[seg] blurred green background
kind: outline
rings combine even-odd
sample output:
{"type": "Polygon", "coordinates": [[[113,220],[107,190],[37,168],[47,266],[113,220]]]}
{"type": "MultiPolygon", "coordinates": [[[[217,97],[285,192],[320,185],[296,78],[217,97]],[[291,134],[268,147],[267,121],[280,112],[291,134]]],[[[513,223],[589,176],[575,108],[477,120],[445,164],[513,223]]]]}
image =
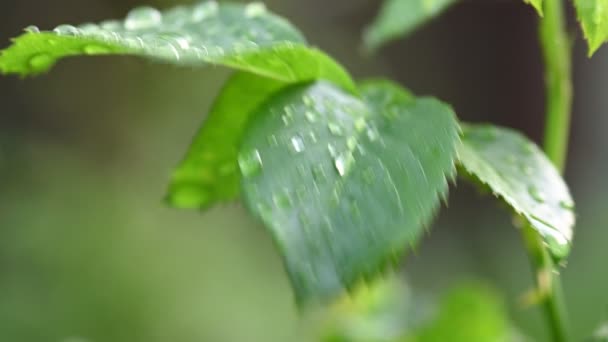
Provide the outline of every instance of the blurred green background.
{"type": "MultiPolygon", "coordinates": [[[[129,57],[74,58],[60,63],[51,73],[34,79],[0,77],[0,341],[98,342],[103,341],[205,341],[232,342],[315,341],[313,323],[298,314],[278,255],[263,228],[249,217],[239,202],[220,206],[204,213],[170,210],[161,201],[173,166],[179,161],[228,72],[222,68],[190,69],[159,65],[129,57]]],[[[434,95],[452,104],[462,120],[487,121],[520,129],[536,141],[541,141],[544,102],[541,58],[536,38],[536,15],[532,8],[514,0],[465,0],[406,39],[395,42],[372,58],[360,54],[360,33],[378,9],[379,0],[268,0],[268,8],[291,19],[313,42],[346,64],[356,77],[385,76],[400,82],[418,94],[434,95]]],[[[586,49],[570,10],[570,26],[576,40],[574,52],[575,103],[567,178],[579,209],[574,251],[562,273],[576,341],[589,334],[608,313],[608,229],[608,135],[604,132],[608,127],[608,47],[601,50],[590,60],[585,57],[586,49]]],[[[503,293],[517,328],[539,341],[547,340],[538,309],[521,307],[517,299],[531,286],[529,266],[517,231],[511,227],[509,213],[462,182],[452,188],[448,204],[421,245],[403,264],[411,286],[429,293],[441,293],[464,279],[481,278],[503,293]]],[[[3,0],[0,4],[0,48],[30,23],[47,30],[57,25],[122,17],[131,7],[147,4],[163,8],[191,1],[148,0],[3,0]]]]}

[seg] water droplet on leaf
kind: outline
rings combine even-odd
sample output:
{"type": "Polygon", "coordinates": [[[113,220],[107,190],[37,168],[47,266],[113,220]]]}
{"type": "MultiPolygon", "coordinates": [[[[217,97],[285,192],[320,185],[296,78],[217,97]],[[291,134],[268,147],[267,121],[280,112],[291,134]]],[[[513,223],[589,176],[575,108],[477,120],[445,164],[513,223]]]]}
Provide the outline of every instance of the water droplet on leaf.
{"type": "Polygon", "coordinates": [[[534,169],[530,166],[525,164],[521,164],[523,165],[520,165],[520,169],[526,176],[530,176],[534,173],[534,169]]]}
{"type": "Polygon", "coordinates": [[[125,21],[125,28],[129,30],[136,30],[145,29],[160,24],[162,21],[162,14],[156,9],[152,7],[145,6],[143,7],[139,7],[134,9],[129,12],[125,21]]]}
{"type": "Polygon", "coordinates": [[[317,117],[316,114],[310,111],[306,111],[308,112],[305,112],[305,116],[308,121],[308,122],[313,123],[317,121],[317,117]]]}
{"type": "Polygon", "coordinates": [[[245,10],[245,14],[247,17],[252,18],[260,16],[266,13],[267,10],[265,5],[262,3],[251,3],[246,6],[245,10]]]}
{"type": "Polygon", "coordinates": [[[215,15],[218,11],[218,5],[216,1],[207,1],[209,2],[202,3],[195,6],[192,13],[192,20],[196,21],[200,21],[211,16],[215,15]]]}
{"type": "Polygon", "coordinates": [[[360,117],[360,118],[357,119],[354,124],[356,131],[359,132],[363,131],[366,127],[367,125],[365,119],[360,117]]]}
{"type": "Polygon", "coordinates": [[[367,135],[370,141],[373,142],[377,140],[379,136],[379,134],[376,128],[374,127],[369,127],[367,131],[367,135]]]}
{"type": "Polygon", "coordinates": [[[353,159],[351,154],[344,154],[337,157],[334,161],[334,165],[336,170],[340,176],[344,176],[348,171],[348,169],[353,159]]]}
{"type": "Polygon", "coordinates": [[[80,33],[79,29],[71,25],[59,25],[52,31],[54,32],[61,35],[69,35],[74,36],[72,35],[77,35],[80,33]]]}
{"type": "Polygon", "coordinates": [[[261,171],[262,167],[262,160],[260,154],[258,150],[253,150],[247,153],[240,154],[238,160],[240,170],[244,177],[249,177],[257,175],[261,171]]]}
{"type": "Polygon", "coordinates": [[[356,138],[351,136],[347,140],[347,146],[350,150],[354,150],[357,145],[357,141],[356,138]]]}
{"type": "Polygon", "coordinates": [[[25,32],[32,33],[40,33],[40,29],[37,26],[31,25],[24,29],[25,32]]]}
{"type": "Polygon", "coordinates": [[[273,201],[278,208],[283,208],[283,209],[291,207],[292,203],[291,197],[289,196],[287,192],[283,191],[276,193],[273,196],[273,201]]]}
{"type": "Polygon", "coordinates": [[[303,151],[304,151],[305,147],[304,142],[301,137],[296,135],[297,136],[295,136],[291,138],[291,142],[292,148],[295,153],[299,153],[303,151]]]}
{"type": "Polygon", "coordinates": [[[100,27],[105,30],[112,31],[122,30],[122,25],[119,21],[113,20],[107,20],[100,23],[100,27]]]}
{"type": "Polygon", "coordinates": [[[91,55],[100,54],[106,54],[111,52],[110,49],[104,46],[92,44],[91,44],[84,46],[83,51],[87,54],[91,55]]]}
{"type": "Polygon", "coordinates": [[[560,207],[567,210],[573,210],[575,206],[573,202],[570,200],[563,200],[559,202],[560,207]]]}
{"type": "Polygon", "coordinates": [[[278,141],[276,136],[275,135],[271,135],[267,138],[269,146],[274,147],[278,146],[278,141]]]}
{"type": "Polygon", "coordinates": [[[28,62],[31,68],[35,70],[44,70],[51,66],[53,64],[54,60],[52,56],[48,54],[44,53],[40,53],[42,54],[33,55],[28,62]]]}
{"type": "Polygon", "coordinates": [[[331,122],[328,124],[328,128],[331,134],[335,136],[342,136],[343,132],[341,127],[336,123],[331,122]]]}
{"type": "Polygon", "coordinates": [[[543,203],[546,199],[544,193],[536,187],[534,186],[530,186],[532,187],[529,187],[528,191],[530,195],[535,201],[539,203],[543,203]]]}
{"type": "Polygon", "coordinates": [[[324,182],[326,179],[326,174],[324,168],[321,166],[323,165],[316,165],[312,167],[312,171],[313,179],[316,181],[314,182],[320,183],[324,182]]]}

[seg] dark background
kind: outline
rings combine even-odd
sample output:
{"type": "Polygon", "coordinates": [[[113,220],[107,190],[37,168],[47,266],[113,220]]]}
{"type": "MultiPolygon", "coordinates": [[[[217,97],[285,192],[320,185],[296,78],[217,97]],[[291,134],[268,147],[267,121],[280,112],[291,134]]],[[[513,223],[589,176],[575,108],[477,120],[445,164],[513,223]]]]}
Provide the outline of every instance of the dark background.
{"type": "MultiPolygon", "coordinates": [[[[239,203],[221,206],[204,213],[170,210],[161,203],[171,169],[181,158],[228,71],[212,67],[200,70],[159,65],[129,57],[74,58],[59,63],[50,74],[31,79],[0,77],[0,341],[59,341],[63,342],[134,341],[311,341],[309,330],[298,317],[281,263],[268,235],[247,214],[239,203]]],[[[537,14],[519,0],[465,0],[411,36],[390,45],[373,58],[365,58],[360,52],[360,33],[376,12],[379,0],[276,0],[267,2],[270,9],[292,20],[313,42],[345,64],[356,77],[385,76],[400,82],[419,95],[434,95],[452,104],[462,120],[491,122],[520,129],[537,142],[541,141],[544,103],[541,57],[536,37],[537,14]]],[[[607,136],[608,118],[608,48],[601,49],[591,60],[586,57],[586,48],[570,8],[570,26],[574,43],[574,69],[575,95],[571,143],[566,176],[579,209],[574,251],[562,273],[576,339],[580,340],[608,316],[608,230],[608,180],[607,136]]],[[[541,341],[546,339],[537,309],[521,308],[517,298],[531,286],[529,266],[517,231],[510,226],[509,213],[462,182],[452,189],[448,204],[417,251],[403,266],[413,287],[439,292],[463,279],[482,278],[503,292],[520,329],[541,341]]],[[[2,0],[0,4],[0,48],[30,23],[49,30],[56,25],[123,17],[130,7],[147,4],[163,8],[189,1],[87,0],[2,0]]]]}

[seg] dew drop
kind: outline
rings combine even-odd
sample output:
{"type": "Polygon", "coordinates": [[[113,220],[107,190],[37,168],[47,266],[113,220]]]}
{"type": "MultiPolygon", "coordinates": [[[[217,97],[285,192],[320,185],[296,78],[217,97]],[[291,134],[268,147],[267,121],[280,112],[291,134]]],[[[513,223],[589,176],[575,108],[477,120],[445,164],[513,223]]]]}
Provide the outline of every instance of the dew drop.
{"type": "Polygon", "coordinates": [[[343,134],[342,128],[336,123],[332,122],[331,121],[328,125],[328,128],[331,134],[335,136],[342,136],[343,134]]]}
{"type": "Polygon", "coordinates": [[[337,152],[336,148],[330,143],[328,143],[327,147],[331,157],[336,157],[338,153],[337,152]]]}
{"type": "Polygon", "coordinates": [[[535,201],[539,203],[543,203],[545,201],[545,197],[544,193],[534,186],[530,186],[532,187],[529,187],[528,191],[530,195],[535,201]]]}
{"type": "Polygon", "coordinates": [[[137,30],[144,29],[160,24],[162,21],[162,14],[156,9],[152,7],[145,6],[143,7],[139,7],[134,9],[129,12],[125,21],[125,28],[129,30],[137,30]]]}
{"type": "Polygon", "coordinates": [[[292,137],[290,141],[291,141],[291,145],[294,152],[297,153],[304,151],[305,147],[303,139],[301,137],[296,135],[297,136],[292,137]]]}
{"type": "Polygon", "coordinates": [[[326,179],[326,174],[324,168],[321,166],[323,165],[316,165],[312,167],[312,171],[313,179],[316,181],[314,182],[320,183],[324,182],[326,179]]]}
{"type": "Polygon", "coordinates": [[[281,118],[283,122],[284,126],[289,126],[291,123],[293,119],[293,117],[287,114],[283,114],[281,118]]]}
{"type": "Polygon", "coordinates": [[[309,134],[308,132],[309,138],[312,143],[316,143],[318,140],[316,135],[314,131],[310,131],[309,134]]]}
{"type": "Polygon", "coordinates": [[[43,70],[49,67],[53,64],[54,60],[52,56],[48,54],[44,53],[39,54],[35,55],[34,56],[30,58],[28,62],[30,67],[35,70],[43,70]]]}
{"type": "Polygon", "coordinates": [[[24,31],[30,33],[40,33],[40,29],[36,26],[32,25],[25,28],[24,31]]]}
{"type": "Polygon", "coordinates": [[[273,201],[278,208],[282,208],[283,209],[291,207],[292,203],[292,200],[288,193],[284,191],[282,191],[277,193],[273,194],[273,201]]]}
{"type": "Polygon", "coordinates": [[[522,173],[523,173],[527,176],[532,176],[534,172],[533,168],[530,166],[525,164],[521,164],[523,165],[520,165],[520,169],[522,173]]]}
{"type": "Polygon", "coordinates": [[[311,222],[309,217],[305,214],[301,212],[298,216],[300,224],[305,227],[306,227],[310,226],[311,222]]]}
{"type": "Polygon", "coordinates": [[[370,141],[373,142],[377,140],[379,136],[379,134],[376,128],[375,127],[371,127],[367,129],[367,135],[370,141]]]}
{"type": "Polygon", "coordinates": [[[305,114],[305,116],[308,122],[313,123],[317,121],[317,117],[316,114],[310,111],[306,111],[305,114]]]}
{"type": "Polygon", "coordinates": [[[350,150],[354,150],[357,145],[357,141],[356,138],[351,136],[347,140],[347,146],[350,150]]]}
{"type": "Polygon", "coordinates": [[[106,54],[111,52],[110,49],[104,46],[92,44],[88,44],[90,45],[86,45],[83,49],[84,53],[91,55],[102,54],[106,54]]]}
{"type": "Polygon", "coordinates": [[[334,165],[336,170],[340,176],[344,176],[347,172],[350,165],[352,161],[352,155],[348,154],[344,154],[339,156],[334,160],[334,165]]]}
{"type": "Polygon", "coordinates": [[[98,31],[100,27],[93,23],[86,23],[79,25],[80,32],[87,33],[93,33],[98,31]]]}
{"type": "Polygon", "coordinates": [[[559,202],[560,207],[567,210],[573,210],[575,206],[573,202],[570,200],[563,200],[559,202]]]}
{"type": "Polygon", "coordinates": [[[251,3],[246,6],[245,11],[245,15],[250,18],[258,17],[265,14],[267,10],[265,5],[262,3],[251,3]]]}
{"type": "Polygon", "coordinates": [[[306,186],[302,186],[304,185],[300,186],[296,189],[296,195],[299,200],[302,201],[306,198],[307,190],[306,186]]]}
{"type": "Polygon", "coordinates": [[[530,155],[534,153],[535,149],[535,145],[532,143],[527,142],[522,145],[522,149],[525,154],[530,155]]]}
{"type": "Polygon", "coordinates": [[[261,217],[264,218],[265,218],[269,217],[272,213],[272,207],[266,203],[264,202],[259,202],[257,205],[257,207],[261,217]]]}
{"type": "Polygon", "coordinates": [[[119,21],[113,20],[107,20],[100,23],[100,27],[105,30],[112,31],[116,31],[122,29],[122,25],[119,21]]]}
{"type": "Polygon", "coordinates": [[[59,25],[52,31],[54,32],[61,35],[68,35],[72,36],[77,35],[81,32],[80,31],[79,29],[71,25],[59,25]]]}
{"type": "Polygon", "coordinates": [[[175,36],[174,41],[182,50],[186,50],[190,48],[190,43],[188,39],[184,37],[176,37],[175,36]]]}
{"type": "Polygon", "coordinates": [[[249,177],[257,175],[261,171],[262,167],[262,160],[260,154],[258,150],[253,150],[244,154],[240,154],[238,160],[240,170],[244,177],[249,177]]]}
{"type": "Polygon", "coordinates": [[[195,6],[192,13],[192,20],[196,21],[200,21],[207,18],[217,14],[219,7],[217,1],[210,1],[208,2],[202,3],[195,6]]]}
{"type": "Polygon", "coordinates": [[[315,107],[314,106],[314,102],[310,96],[306,95],[302,98],[304,104],[308,107],[311,108],[315,107]]]}
{"type": "Polygon", "coordinates": [[[367,126],[366,122],[364,118],[361,117],[357,119],[354,124],[356,131],[359,132],[363,131],[366,127],[367,126]]]}
{"type": "Polygon", "coordinates": [[[278,146],[278,141],[276,136],[275,135],[271,135],[267,137],[268,144],[269,146],[274,147],[278,146]]]}

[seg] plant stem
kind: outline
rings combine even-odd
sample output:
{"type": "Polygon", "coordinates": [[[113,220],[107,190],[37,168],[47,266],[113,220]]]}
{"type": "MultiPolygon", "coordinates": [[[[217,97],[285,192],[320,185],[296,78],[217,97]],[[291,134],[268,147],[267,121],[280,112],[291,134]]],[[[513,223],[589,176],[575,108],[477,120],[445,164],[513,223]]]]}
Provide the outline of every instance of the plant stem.
{"type": "MultiPolygon", "coordinates": [[[[571,51],[567,33],[563,4],[562,0],[544,0],[543,5],[544,17],[540,20],[539,29],[539,36],[542,49],[545,68],[546,96],[546,118],[544,144],[545,153],[562,173],[567,154],[572,96],[571,71],[571,51]]],[[[543,303],[545,313],[552,336],[552,341],[561,342],[570,341],[569,328],[559,275],[554,272],[555,266],[552,258],[536,232],[526,225],[523,233],[531,263],[536,273],[536,284],[543,303]]]]}
{"type": "Polygon", "coordinates": [[[571,51],[566,26],[562,0],[544,0],[544,18],[540,19],[539,36],[543,53],[545,68],[546,96],[546,118],[544,144],[545,152],[561,173],[563,170],[567,154],[572,96],[571,71],[571,51]]]}

